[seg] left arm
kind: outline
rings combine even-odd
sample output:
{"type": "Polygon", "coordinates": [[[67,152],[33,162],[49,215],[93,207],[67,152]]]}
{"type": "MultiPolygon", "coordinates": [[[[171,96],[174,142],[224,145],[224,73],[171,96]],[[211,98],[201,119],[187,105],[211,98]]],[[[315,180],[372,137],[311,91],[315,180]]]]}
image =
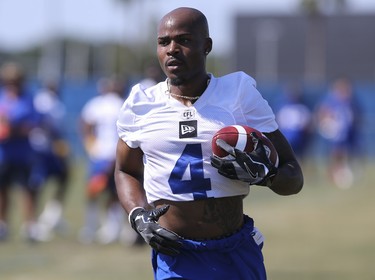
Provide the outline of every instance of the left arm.
{"type": "Polygon", "coordinates": [[[302,170],[298,162],[290,145],[279,129],[271,133],[264,133],[272,142],[277,151],[279,158],[279,164],[277,174],[273,178],[271,185],[269,186],[271,190],[280,195],[289,195],[296,194],[302,189],[304,181],[302,170]]]}

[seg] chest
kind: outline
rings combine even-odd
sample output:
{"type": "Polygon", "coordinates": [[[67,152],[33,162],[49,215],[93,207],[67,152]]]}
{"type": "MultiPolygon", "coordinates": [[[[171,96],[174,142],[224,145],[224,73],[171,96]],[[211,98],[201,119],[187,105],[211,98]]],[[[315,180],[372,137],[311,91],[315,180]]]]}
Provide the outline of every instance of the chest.
{"type": "Polygon", "coordinates": [[[200,144],[204,155],[211,155],[211,139],[216,132],[225,125],[234,124],[235,120],[233,115],[230,111],[220,107],[214,106],[207,106],[203,108],[187,107],[183,106],[179,107],[170,107],[168,106],[156,111],[141,123],[141,132],[140,141],[141,149],[147,154],[156,154],[161,153],[171,155],[176,154],[180,154],[187,144],[200,144]]]}

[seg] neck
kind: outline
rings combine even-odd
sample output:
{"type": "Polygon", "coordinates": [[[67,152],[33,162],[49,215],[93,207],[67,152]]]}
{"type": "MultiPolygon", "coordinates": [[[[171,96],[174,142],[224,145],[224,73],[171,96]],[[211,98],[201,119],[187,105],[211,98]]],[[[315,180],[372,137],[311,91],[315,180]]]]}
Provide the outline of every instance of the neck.
{"type": "Polygon", "coordinates": [[[167,93],[171,96],[178,99],[181,99],[193,101],[197,100],[206,89],[210,81],[210,78],[207,74],[202,81],[198,83],[195,83],[191,85],[186,85],[177,80],[172,80],[168,78],[166,82],[167,82],[167,93]],[[186,93],[188,94],[183,94],[186,93]]]}

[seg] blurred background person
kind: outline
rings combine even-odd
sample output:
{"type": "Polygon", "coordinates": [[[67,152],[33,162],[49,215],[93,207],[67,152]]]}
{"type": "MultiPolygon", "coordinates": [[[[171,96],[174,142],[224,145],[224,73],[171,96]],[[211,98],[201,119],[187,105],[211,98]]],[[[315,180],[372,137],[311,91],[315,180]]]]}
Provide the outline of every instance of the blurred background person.
{"type": "Polygon", "coordinates": [[[354,175],[352,169],[350,157],[359,156],[359,148],[358,143],[360,124],[360,107],[354,95],[352,82],[347,77],[341,77],[333,81],[327,94],[318,106],[316,114],[319,134],[325,139],[328,144],[329,152],[328,157],[328,173],[329,177],[336,186],[340,188],[347,188],[351,187],[354,181],[354,175]]]}
{"type": "Polygon", "coordinates": [[[276,119],[280,129],[283,133],[291,145],[298,159],[303,163],[308,148],[310,143],[313,129],[312,124],[312,114],[311,110],[307,105],[303,98],[303,92],[301,88],[295,85],[289,85],[282,93],[282,95],[275,109],[276,113],[276,119]]]}
{"type": "Polygon", "coordinates": [[[52,238],[53,230],[61,232],[65,229],[66,223],[63,217],[63,208],[65,203],[69,180],[69,159],[70,149],[69,144],[66,138],[64,127],[64,120],[66,113],[66,107],[60,99],[57,83],[50,81],[44,84],[34,96],[34,106],[39,115],[38,127],[34,128],[30,134],[31,143],[37,154],[37,164],[34,168],[33,176],[40,185],[46,186],[52,179],[56,183],[56,187],[52,196],[46,203],[43,210],[38,219],[39,239],[42,241],[46,241],[52,238]]]}
{"type": "Polygon", "coordinates": [[[32,95],[28,93],[24,83],[25,79],[23,70],[20,65],[10,62],[2,65],[0,69],[0,176],[0,240],[4,240],[8,237],[9,231],[9,222],[10,194],[12,186],[22,186],[24,214],[24,224],[22,228],[22,232],[29,241],[36,241],[38,232],[36,223],[37,213],[37,204],[40,186],[31,177],[32,171],[35,161],[35,153],[29,141],[30,132],[36,127],[37,119],[37,114],[34,108],[32,100],[32,95]]]}
{"type": "Polygon", "coordinates": [[[118,139],[116,125],[118,113],[124,101],[122,97],[123,85],[115,78],[102,78],[97,82],[98,95],[94,97],[85,104],[82,110],[80,127],[82,135],[84,147],[88,157],[88,175],[86,189],[86,196],[87,202],[83,228],[79,231],[79,240],[83,243],[88,244],[95,241],[104,244],[112,243],[119,240],[122,229],[125,219],[125,213],[119,203],[114,182],[114,171],[116,144],[118,139]],[[101,204],[104,199],[104,212],[101,204]]]}

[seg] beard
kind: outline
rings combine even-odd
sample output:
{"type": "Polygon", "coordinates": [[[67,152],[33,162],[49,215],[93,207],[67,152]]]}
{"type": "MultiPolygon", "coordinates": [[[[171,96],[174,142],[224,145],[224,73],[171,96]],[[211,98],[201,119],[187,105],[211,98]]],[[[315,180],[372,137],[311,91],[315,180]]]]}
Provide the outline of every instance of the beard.
{"type": "Polygon", "coordinates": [[[180,86],[184,84],[185,80],[182,78],[176,77],[178,78],[174,78],[170,79],[170,84],[174,86],[180,86]]]}

